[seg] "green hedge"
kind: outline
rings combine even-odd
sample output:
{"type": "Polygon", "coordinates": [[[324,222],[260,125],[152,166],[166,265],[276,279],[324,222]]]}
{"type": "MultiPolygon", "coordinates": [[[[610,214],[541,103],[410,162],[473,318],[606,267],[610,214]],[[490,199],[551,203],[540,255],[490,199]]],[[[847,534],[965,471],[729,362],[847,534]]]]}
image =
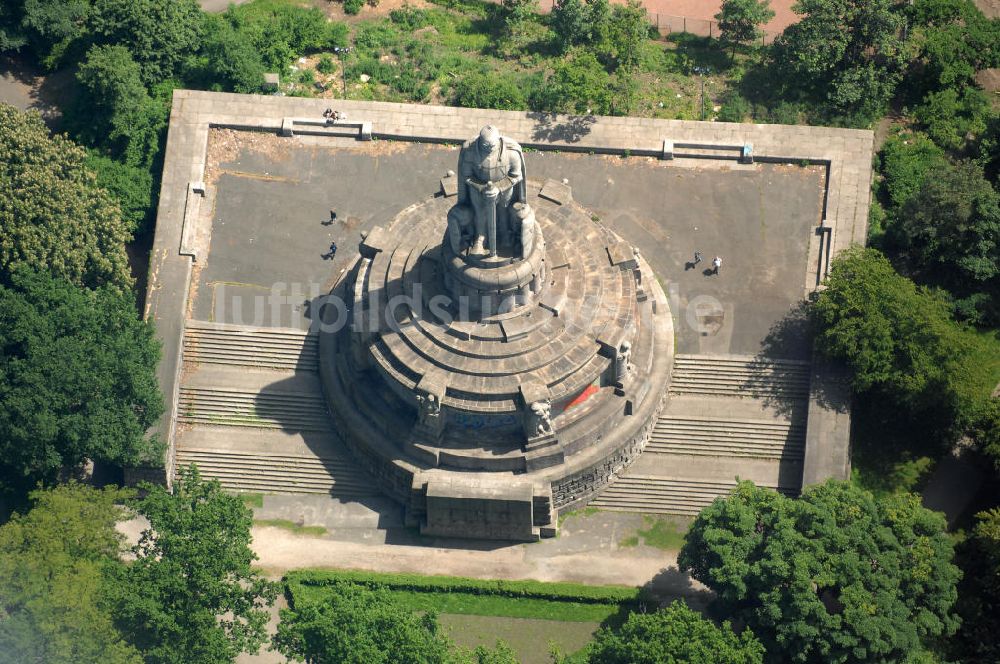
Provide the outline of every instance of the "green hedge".
{"type": "Polygon", "coordinates": [[[445,576],[428,576],[412,574],[377,573],[362,571],[338,570],[306,570],[291,572],[283,579],[292,590],[294,597],[294,585],[319,586],[345,582],[371,587],[381,586],[394,590],[435,593],[464,593],[478,595],[490,595],[517,598],[529,598],[592,604],[632,604],[645,598],[642,589],[623,586],[593,586],[569,583],[554,583],[531,581],[486,580],[445,576]]]}

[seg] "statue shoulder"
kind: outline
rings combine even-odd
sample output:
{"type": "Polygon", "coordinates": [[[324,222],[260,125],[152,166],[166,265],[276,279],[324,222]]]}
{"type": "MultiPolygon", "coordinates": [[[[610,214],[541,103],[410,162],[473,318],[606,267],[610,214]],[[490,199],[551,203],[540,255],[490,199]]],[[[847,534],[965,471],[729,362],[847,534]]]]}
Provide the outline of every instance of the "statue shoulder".
{"type": "Polygon", "coordinates": [[[508,137],[503,137],[504,145],[506,149],[523,154],[523,150],[518,142],[508,137]]]}
{"type": "Polygon", "coordinates": [[[477,142],[478,138],[473,138],[466,141],[462,143],[461,151],[464,152],[475,146],[477,142]]]}

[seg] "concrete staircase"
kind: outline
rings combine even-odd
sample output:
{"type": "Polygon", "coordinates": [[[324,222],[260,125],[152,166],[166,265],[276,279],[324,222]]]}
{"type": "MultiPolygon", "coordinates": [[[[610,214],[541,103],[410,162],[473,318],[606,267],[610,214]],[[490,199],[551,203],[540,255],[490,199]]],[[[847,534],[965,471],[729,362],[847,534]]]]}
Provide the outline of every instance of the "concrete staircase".
{"type": "Polygon", "coordinates": [[[675,358],[670,390],[673,394],[782,399],[808,399],[811,363],[805,361],[774,359],[762,360],[752,356],[724,356],[685,354],[677,354],[675,358]]]}
{"type": "MultiPolygon", "coordinates": [[[[695,516],[718,497],[728,495],[736,486],[736,481],[720,481],[698,480],[630,474],[620,478],[601,493],[599,497],[589,504],[605,510],[650,513],[672,514],[695,516]]],[[[788,489],[771,486],[785,493],[797,493],[797,489],[788,489]]]]}
{"type": "Polygon", "coordinates": [[[651,434],[643,454],[590,504],[603,509],[694,516],[717,497],[729,494],[736,485],[737,477],[793,495],[799,491],[805,454],[806,422],[811,373],[809,362],[790,360],[761,360],[752,356],[727,356],[680,354],[676,355],[669,398],[651,434]]]}
{"type": "Polygon", "coordinates": [[[188,320],[185,327],[184,346],[184,361],[195,363],[208,363],[258,367],[291,371],[316,371],[318,364],[318,347],[316,335],[298,330],[283,328],[266,328],[244,327],[188,320]]]}
{"type": "Polygon", "coordinates": [[[179,391],[178,419],[182,422],[247,427],[323,431],[331,429],[330,421],[322,394],[282,392],[271,393],[220,387],[190,387],[182,386],[179,391]]]}
{"type": "Polygon", "coordinates": [[[725,419],[663,415],[659,418],[646,447],[646,452],[704,456],[726,456],[799,460],[804,457],[805,443],[805,424],[787,421],[758,419],[725,419]]]}
{"type": "Polygon", "coordinates": [[[184,363],[178,397],[178,425],[175,442],[176,469],[195,462],[204,476],[215,478],[227,489],[267,493],[316,493],[346,497],[374,496],[379,494],[374,480],[353,461],[352,456],[334,432],[316,370],[318,365],[316,336],[295,329],[255,328],[187,320],[184,343],[184,363]]]}
{"type": "Polygon", "coordinates": [[[227,489],[242,491],[270,493],[315,493],[348,497],[357,497],[377,495],[368,474],[360,473],[353,461],[341,456],[317,456],[285,455],[269,453],[235,452],[215,449],[194,449],[186,447],[177,451],[178,466],[196,463],[203,476],[215,478],[227,489]]]}

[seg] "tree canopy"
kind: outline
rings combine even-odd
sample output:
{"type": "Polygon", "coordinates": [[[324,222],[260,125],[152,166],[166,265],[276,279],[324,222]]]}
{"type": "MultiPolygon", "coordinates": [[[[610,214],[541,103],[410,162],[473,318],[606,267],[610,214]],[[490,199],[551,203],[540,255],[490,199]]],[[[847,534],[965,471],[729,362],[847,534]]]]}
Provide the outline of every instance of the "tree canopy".
{"type": "Polygon", "coordinates": [[[905,56],[901,39],[902,16],[896,12],[893,0],[799,0],[793,9],[802,16],[801,20],[788,27],[776,42],[774,58],[790,82],[818,98],[824,98],[837,112],[871,119],[882,111],[900,79],[905,56]]]}
{"type": "Polygon", "coordinates": [[[155,463],[161,452],[158,442],[146,439],[146,432],[161,413],[162,401],[154,373],[160,350],[150,325],[138,318],[132,295],[104,287],[90,292],[45,273],[22,269],[14,272],[6,286],[0,281],[0,475],[16,485],[29,486],[38,480],[52,481],[62,466],[78,464],[86,458],[118,464],[155,463]]]}
{"type": "Polygon", "coordinates": [[[283,610],[274,643],[276,649],[287,657],[316,664],[444,664],[452,661],[452,644],[442,632],[433,613],[418,615],[394,603],[383,589],[370,590],[345,582],[323,600],[283,610]]]}
{"type": "Polygon", "coordinates": [[[733,45],[750,45],[760,39],[763,34],[761,26],[774,18],[775,13],[770,7],[770,0],[723,0],[721,7],[721,11],[715,16],[723,39],[733,45]]]}
{"type": "Polygon", "coordinates": [[[954,549],[941,514],[923,508],[917,495],[901,493],[878,500],[855,484],[833,481],[806,489],[797,500],[743,481],[728,498],[719,498],[699,514],[688,534],[677,564],[716,592],[722,611],[746,624],[764,644],[773,661],[829,664],[874,661],[899,661],[918,655],[932,639],[953,633],[959,624],[952,612],[960,572],[951,562],[954,549]]]}
{"type": "Polygon", "coordinates": [[[118,569],[110,587],[117,624],[143,653],[146,664],[216,664],[233,661],[240,652],[256,653],[266,639],[267,609],[277,596],[277,586],[263,578],[251,565],[257,556],[250,550],[252,514],[239,497],[225,493],[217,480],[203,481],[194,466],[182,470],[171,491],[159,486],[145,485],[146,496],[134,503],[135,510],[150,522],[132,551],[136,560],[118,569]]]}
{"type": "Polygon", "coordinates": [[[894,395],[898,402],[919,406],[941,400],[955,366],[964,360],[964,347],[956,337],[948,302],[940,295],[919,287],[895,271],[887,259],[875,249],[851,248],[833,262],[826,288],[809,310],[816,329],[818,350],[830,357],[844,360],[853,371],[853,384],[856,392],[865,393],[876,389],[894,395]]]}
{"type": "Polygon", "coordinates": [[[100,491],[72,482],[49,491],[34,491],[30,497],[33,507],[24,515],[16,515],[0,528],[0,649],[6,661],[28,664],[74,664],[94,662],[113,664],[139,664],[143,661],[137,650],[127,643],[115,626],[104,593],[104,569],[118,557],[122,539],[114,525],[124,512],[115,503],[125,497],[123,492],[111,489],[100,491]]]}
{"type": "Polygon", "coordinates": [[[76,73],[82,93],[76,106],[81,109],[86,108],[87,112],[75,113],[70,122],[78,125],[77,134],[88,138],[89,142],[102,146],[128,166],[148,168],[159,149],[160,132],[164,128],[168,109],[149,95],[142,81],[141,66],[133,59],[129,50],[122,45],[92,47],[76,73]]]}
{"type": "Polygon", "coordinates": [[[897,242],[907,249],[907,253],[918,269],[930,273],[936,281],[960,293],[979,290],[1000,275],[1000,195],[985,178],[980,167],[970,162],[961,162],[943,169],[924,179],[922,185],[904,205],[895,226],[897,242]]]}
{"type": "Polygon", "coordinates": [[[85,167],[86,152],[61,134],[52,137],[37,112],[24,113],[9,105],[0,104],[0,281],[21,267],[45,270],[82,286],[95,287],[107,284],[126,291],[132,284],[125,252],[125,243],[130,239],[132,228],[122,217],[119,209],[109,193],[97,186],[94,174],[85,167]]]}
{"type": "Polygon", "coordinates": [[[619,629],[602,628],[589,648],[587,663],[592,664],[715,664],[719,662],[730,664],[760,664],[763,660],[764,648],[748,629],[739,635],[735,634],[728,622],[719,627],[689,608],[679,599],[668,607],[649,614],[632,613],[619,629]]]}

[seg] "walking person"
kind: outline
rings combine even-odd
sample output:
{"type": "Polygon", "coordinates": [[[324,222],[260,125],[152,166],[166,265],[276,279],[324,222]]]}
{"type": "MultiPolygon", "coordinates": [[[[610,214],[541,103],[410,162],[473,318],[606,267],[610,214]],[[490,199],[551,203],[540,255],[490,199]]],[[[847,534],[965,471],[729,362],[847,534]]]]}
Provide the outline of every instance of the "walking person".
{"type": "Polygon", "coordinates": [[[693,266],[697,266],[703,259],[703,254],[699,251],[696,250],[694,253],[694,259],[692,264],[693,266]]]}
{"type": "Polygon", "coordinates": [[[718,276],[722,264],[722,260],[720,256],[715,256],[712,261],[713,269],[713,274],[718,276]]]}

